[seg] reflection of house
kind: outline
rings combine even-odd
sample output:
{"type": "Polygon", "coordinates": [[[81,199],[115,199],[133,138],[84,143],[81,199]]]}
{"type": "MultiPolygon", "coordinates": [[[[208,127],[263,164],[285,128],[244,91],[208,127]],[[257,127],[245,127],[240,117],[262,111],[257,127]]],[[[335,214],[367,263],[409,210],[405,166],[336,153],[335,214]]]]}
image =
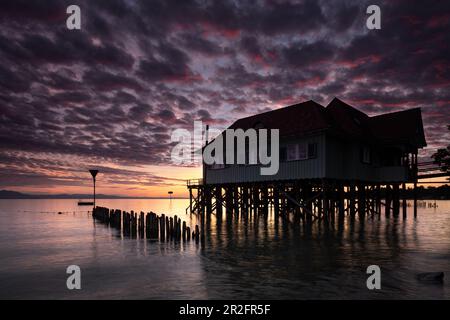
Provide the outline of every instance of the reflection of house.
{"type": "Polygon", "coordinates": [[[230,128],[235,129],[263,128],[280,130],[280,166],[277,175],[261,175],[259,165],[243,165],[207,166],[204,171],[204,182],[208,185],[216,185],[251,182],[276,181],[287,181],[308,179],[329,179],[345,181],[356,181],[377,183],[382,182],[397,183],[413,181],[416,172],[417,154],[418,149],[426,146],[420,108],[418,108],[371,117],[335,98],[326,108],[312,101],[305,102],[237,120],[230,128]]]}

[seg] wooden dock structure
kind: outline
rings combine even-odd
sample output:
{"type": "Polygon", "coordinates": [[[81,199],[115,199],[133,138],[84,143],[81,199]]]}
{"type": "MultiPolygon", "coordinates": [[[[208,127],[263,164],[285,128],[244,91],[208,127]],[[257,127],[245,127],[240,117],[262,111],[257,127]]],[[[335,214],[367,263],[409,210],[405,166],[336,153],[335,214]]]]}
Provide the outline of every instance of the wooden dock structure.
{"type": "MultiPolygon", "coordinates": [[[[363,218],[383,214],[387,217],[407,217],[407,194],[406,183],[371,184],[355,181],[323,180],[306,180],[231,184],[223,185],[206,185],[200,184],[201,180],[192,181],[188,180],[187,185],[190,197],[190,204],[186,211],[204,218],[205,215],[214,214],[219,217],[224,214],[247,217],[254,215],[268,215],[271,211],[276,217],[292,215],[297,220],[311,223],[318,220],[331,221],[337,218],[342,218],[346,216],[363,218]]],[[[413,205],[414,217],[417,217],[417,194],[413,188],[413,205]]]]}

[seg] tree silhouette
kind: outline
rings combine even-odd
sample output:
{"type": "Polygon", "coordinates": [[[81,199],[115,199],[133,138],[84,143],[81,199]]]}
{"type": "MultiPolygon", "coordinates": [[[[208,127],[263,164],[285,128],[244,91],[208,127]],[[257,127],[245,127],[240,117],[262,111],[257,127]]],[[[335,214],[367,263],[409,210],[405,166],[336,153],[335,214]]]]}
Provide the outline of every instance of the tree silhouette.
{"type": "MultiPolygon", "coordinates": [[[[446,148],[442,148],[437,150],[431,157],[434,159],[434,163],[439,165],[441,171],[448,173],[450,172],[450,143],[446,148]]],[[[448,125],[448,130],[450,130],[450,125],[448,125]]]]}

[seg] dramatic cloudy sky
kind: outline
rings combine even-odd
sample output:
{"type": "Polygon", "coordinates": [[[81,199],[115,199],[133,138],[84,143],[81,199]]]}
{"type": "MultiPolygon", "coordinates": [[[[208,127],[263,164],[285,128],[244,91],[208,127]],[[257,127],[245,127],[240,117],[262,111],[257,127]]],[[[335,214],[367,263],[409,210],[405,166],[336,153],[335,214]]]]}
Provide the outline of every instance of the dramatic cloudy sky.
{"type": "Polygon", "coordinates": [[[37,193],[88,192],[89,176],[85,169],[95,166],[104,174],[99,177],[100,193],[162,196],[172,189],[179,195],[184,193],[184,178],[200,176],[199,168],[181,168],[170,165],[170,133],[175,128],[192,128],[193,121],[199,119],[221,129],[240,117],[310,99],[325,105],[336,96],[371,115],[421,106],[429,146],[422,154],[427,155],[450,140],[445,126],[450,123],[450,48],[450,3],[446,1],[277,1],[273,0],[253,1],[162,0],[158,1],[118,0],[60,1],[0,0],[0,188],[37,193]],[[79,32],[66,29],[66,8],[70,3],[81,6],[82,28],[79,32]],[[366,29],[366,9],[369,4],[378,4],[382,11],[382,30],[366,29]]]}

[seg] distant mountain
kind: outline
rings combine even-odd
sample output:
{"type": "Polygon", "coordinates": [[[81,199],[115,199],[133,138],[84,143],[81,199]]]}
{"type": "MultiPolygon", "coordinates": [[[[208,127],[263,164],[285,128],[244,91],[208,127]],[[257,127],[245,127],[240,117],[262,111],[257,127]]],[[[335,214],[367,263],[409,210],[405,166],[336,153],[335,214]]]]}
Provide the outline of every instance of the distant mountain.
{"type": "MultiPolygon", "coordinates": [[[[0,190],[0,199],[92,199],[92,194],[66,194],[44,195],[39,195],[27,194],[13,191],[5,190],[0,190]]],[[[118,196],[101,194],[97,194],[96,197],[98,199],[150,199],[154,198],[155,199],[159,197],[134,197],[118,196]]]]}
{"type": "Polygon", "coordinates": [[[0,190],[0,199],[17,199],[26,198],[29,196],[27,195],[19,192],[4,190],[0,190]]]}

